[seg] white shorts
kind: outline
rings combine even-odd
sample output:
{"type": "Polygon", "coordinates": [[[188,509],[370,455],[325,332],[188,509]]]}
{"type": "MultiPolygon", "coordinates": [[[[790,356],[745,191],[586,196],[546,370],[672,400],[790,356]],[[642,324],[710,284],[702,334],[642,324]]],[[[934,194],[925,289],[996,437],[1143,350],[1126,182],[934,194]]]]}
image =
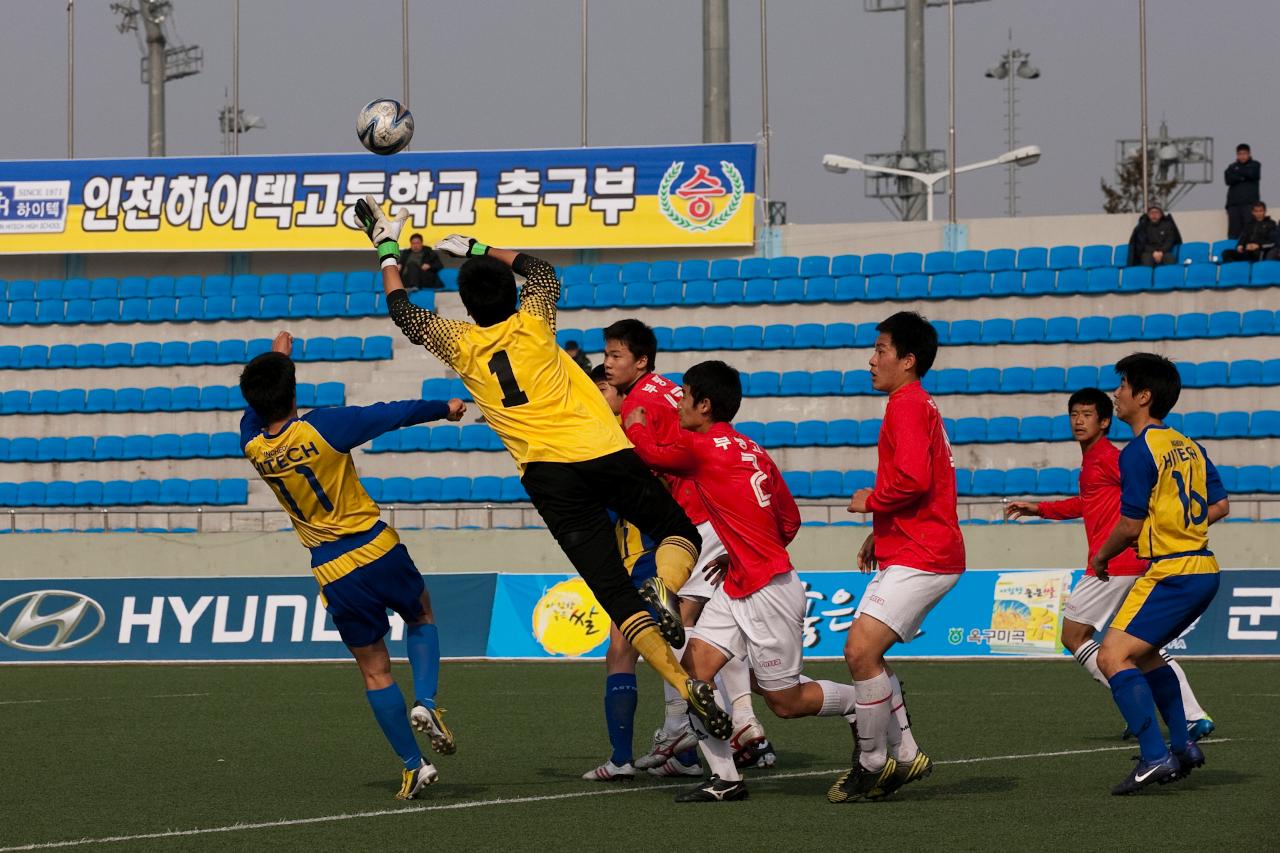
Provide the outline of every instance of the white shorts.
{"type": "Polygon", "coordinates": [[[678,592],[679,597],[706,601],[710,599],[716,589],[704,578],[704,569],[712,561],[725,554],[726,550],[709,520],[698,525],[697,529],[702,539],[700,556],[688,580],[678,592]]]}
{"type": "Polygon", "coordinates": [[[1140,576],[1126,576],[1112,577],[1105,582],[1094,576],[1087,575],[1082,577],[1072,589],[1064,609],[1064,618],[1079,623],[1091,626],[1096,630],[1100,630],[1107,626],[1140,576]]]}
{"type": "Polygon", "coordinates": [[[768,691],[783,690],[798,684],[803,658],[802,637],[806,600],[803,586],[796,572],[790,571],[776,576],[763,588],[743,598],[731,598],[722,587],[717,588],[702,612],[696,625],[688,630],[688,636],[714,646],[728,657],[744,659],[755,674],[761,689],[768,691]]]}
{"type": "Polygon", "coordinates": [[[900,565],[891,565],[878,570],[860,600],[856,616],[868,615],[892,629],[902,642],[910,642],[917,634],[925,618],[934,607],[958,582],[961,573],[940,574],[900,565]]]}

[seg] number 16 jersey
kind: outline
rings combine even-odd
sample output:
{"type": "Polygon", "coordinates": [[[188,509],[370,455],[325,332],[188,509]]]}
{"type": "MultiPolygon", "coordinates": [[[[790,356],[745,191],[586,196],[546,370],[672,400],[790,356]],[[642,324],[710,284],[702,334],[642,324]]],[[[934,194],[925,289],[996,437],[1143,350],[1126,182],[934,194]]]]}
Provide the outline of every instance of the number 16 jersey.
{"type": "Polygon", "coordinates": [[[422,345],[456,371],[490,425],[522,470],[530,462],[581,462],[597,458],[631,447],[613,414],[589,376],[558,345],[555,334],[556,308],[560,285],[552,266],[532,256],[519,254],[512,269],[526,278],[519,310],[505,321],[489,326],[446,319],[412,304],[402,290],[388,296],[388,308],[394,321],[412,342],[422,345]]]}

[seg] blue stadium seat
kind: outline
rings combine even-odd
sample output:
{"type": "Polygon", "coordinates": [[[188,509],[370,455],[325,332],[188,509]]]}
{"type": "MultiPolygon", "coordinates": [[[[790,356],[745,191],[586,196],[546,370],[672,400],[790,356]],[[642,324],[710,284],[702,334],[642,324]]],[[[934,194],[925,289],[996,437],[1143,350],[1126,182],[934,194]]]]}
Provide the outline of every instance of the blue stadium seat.
{"type": "Polygon", "coordinates": [[[76,388],[69,388],[57,392],[57,400],[55,412],[59,414],[76,413],[83,412],[86,406],[87,394],[86,389],[76,388]]]}
{"type": "Polygon", "coordinates": [[[737,272],[729,275],[746,279],[758,277],[769,277],[770,262],[768,258],[760,257],[749,257],[741,260],[739,268],[737,272]]]}
{"type": "Polygon", "coordinates": [[[166,366],[185,365],[189,363],[190,353],[190,345],[184,341],[170,341],[162,344],[159,365],[166,366]]]}
{"type": "Polygon", "coordinates": [[[151,276],[148,282],[145,295],[149,299],[171,299],[175,298],[175,283],[173,277],[166,275],[151,276]]]}
{"type": "Polygon", "coordinates": [[[1211,324],[1209,315],[1202,312],[1192,312],[1178,315],[1176,319],[1174,337],[1182,340],[1209,337],[1220,337],[1239,334],[1239,314],[1235,312],[1220,312],[1235,317],[1234,330],[1228,325],[1224,326],[1220,332],[1215,333],[1211,324]]]}
{"type": "MultiPolygon", "coordinates": [[[[334,359],[335,351],[335,343],[333,339],[325,336],[317,336],[300,341],[296,341],[294,359],[306,361],[330,361],[334,359]],[[298,348],[299,342],[305,346],[298,348]]],[[[358,337],[355,341],[355,357],[358,358],[360,345],[358,337]]]]}
{"type": "Polygon", "coordinates": [[[76,483],[74,487],[73,500],[73,505],[82,507],[99,506],[104,503],[104,484],[98,480],[85,480],[76,483]]]}
{"type": "Polygon", "coordinates": [[[684,282],[674,279],[655,281],[651,305],[661,307],[681,304],[683,297],[684,282]]]}
{"type": "Polygon", "coordinates": [[[709,280],[693,280],[685,282],[684,293],[684,304],[692,306],[699,306],[712,304],[715,292],[715,284],[709,280]]]}
{"type": "MultiPolygon", "coordinates": [[[[364,339],[360,359],[365,360],[388,360],[393,358],[393,342],[391,336],[381,335],[377,335],[364,339]]],[[[339,358],[337,354],[344,338],[338,338],[335,348],[335,358],[339,358]]]]}
{"type": "Polygon", "coordinates": [[[306,351],[308,360],[319,361],[335,360],[340,361],[352,361],[361,359],[364,343],[359,337],[351,336],[344,336],[336,339],[324,338],[318,338],[308,339],[306,351]]]}
{"type": "Polygon", "coordinates": [[[1277,315],[1270,310],[1252,310],[1246,312],[1242,315],[1240,333],[1247,336],[1270,335],[1275,333],[1277,315]]]}
{"type": "Polygon", "coordinates": [[[865,369],[844,371],[841,383],[841,394],[846,395],[869,395],[874,393],[871,383],[869,372],[865,369]]]}
{"type": "Polygon", "coordinates": [[[316,408],[316,384],[302,382],[296,384],[296,401],[299,408],[316,408]]]}
{"type": "Polygon", "coordinates": [[[214,505],[217,501],[217,491],[218,485],[216,480],[208,478],[202,478],[189,481],[185,503],[194,506],[214,505]]]}
{"type": "Polygon", "coordinates": [[[985,270],[985,252],[981,250],[964,250],[954,254],[952,270],[957,273],[965,273],[985,270]]]}
{"type": "Polygon", "coordinates": [[[837,278],[841,276],[863,274],[861,259],[859,255],[845,254],[835,256],[831,258],[830,274],[833,278],[837,278]]]}
{"type": "Polygon", "coordinates": [[[48,367],[49,353],[48,346],[41,344],[33,344],[21,347],[19,358],[17,366],[23,369],[42,369],[48,367]]]}
{"type": "Polygon", "coordinates": [[[1001,470],[989,469],[980,469],[973,472],[973,478],[969,493],[976,496],[993,496],[1005,494],[1005,472],[1001,470]]]}
{"type": "Polygon", "coordinates": [[[830,257],[823,255],[816,255],[812,256],[806,256],[800,259],[797,275],[804,278],[809,278],[829,275],[831,266],[831,261],[830,257]]]}
{"type": "Polygon", "coordinates": [[[897,297],[898,280],[896,276],[888,274],[871,275],[867,280],[866,299],[873,301],[891,300],[897,297]]]}
{"type": "Polygon", "coordinates": [[[1224,386],[1228,384],[1228,364],[1224,361],[1208,361],[1200,363],[1196,366],[1193,383],[1189,387],[1213,387],[1224,386]]]}
{"type": "Polygon", "coordinates": [[[965,345],[976,344],[980,340],[983,324],[975,320],[956,320],[950,323],[948,342],[952,345],[965,345]]]}
{"type": "Polygon", "coordinates": [[[1015,268],[1021,271],[1026,271],[1045,268],[1048,263],[1048,249],[1044,247],[1033,247],[1020,248],[1017,253],[1015,268]]]}
{"type": "Polygon", "coordinates": [[[1217,469],[1222,482],[1228,493],[1238,492],[1238,470],[1235,466],[1227,465],[1216,465],[1217,469]]]}
{"type": "Polygon", "coordinates": [[[743,378],[747,380],[745,392],[747,396],[758,397],[765,397],[778,396],[780,392],[780,384],[781,378],[779,373],[775,371],[761,371],[748,374],[744,374],[743,378]]]}
{"type": "Polygon", "coordinates": [[[170,411],[195,411],[199,410],[200,388],[188,385],[175,387],[172,391],[170,403],[170,411]]]}
{"type": "Polygon", "coordinates": [[[321,273],[316,279],[315,292],[322,295],[327,294],[345,294],[345,277],[343,273],[335,271],[321,273]]]}
{"type": "Polygon", "coordinates": [[[902,275],[899,279],[896,298],[903,300],[921,300],[929,298],[929,276],[914,273],[902,275]]]}
{"type": "Polygon", "coordinates": [[[34,281],[24,279],[20,280],[9,281],[7,289],[7,299],[12,302],[19,301],[35,301],[37,297],[36,294],[36,285],[34,281]]]}
{"type": "Polygon", "coordinates": [[[205,298],[198,296],[188,296],[177,299],[175,317],[179,322],[192,322],[205,319],[205,298]]]}
{"type": "Polygon", "coordinates": [[[54,390],[38,390],[31,393],[28,411],[31,414],[55,414],[58,410],[59,392],[54,390]]]}
{"type": "Polygon", "coordinates": [[[37,304],[29,299],[22,301],[11,301],[6,321],[6,325],[14,325],[35,324],[37,317],[37,304]]]}
{"type": "Polygon", "coordinates": [[[67,301],[86,300],[90,299],[91,289],[91,284],[87,279],[81,278],[68,278],[63,282],[62,293],[62,298],[67,301]]]}
{"type": "Polygon", "coordinates": [[[827,430],[828,426],[826,422],[817,420],[806,420],[795,424],[794,446],[803,447],[827,446],[827,430]]]}
{"type": "Polygon", "coordinates": [[[828,348],[846,348],[855,346],[856,325],[850,323],[832,323],[825,326],[824,345],[828,348]]]}
{"type": "Polygon", "coordinates": [[[1064,495],[1076,493],[1076,489],[1070,469],[1057,467],[1046,467],[1038,471],[1034,493],[1038,495],[1064,495]]]}
{"type": "Polygon", "coordinates": [[[233,364],[242,364],[249,361],[246,350],[246,341],[238,339],[229,339],[217,342],[216,364],[222,365],[233,364]]]}
{"type": "Polygon", "coordinates": [[[1271,469],[1264,465],[1247,465],[1238,467],[1237,474],[1236,492],[1244,494],[1266,493],[1270,491],[1271,469]]]}
{"type": "MultiPolygon", "coordinates": [[[[780,377],[778,393],[784,396],[806,396],[811,394],[811,374],[806,371],[786,371],[780,377]]],[[[760,374],[752,374],[753,396],[762,396],[755,392],[756,377],[760,374]]]]}
{"type": "Polygon", "coordinates": [[[1056,415],[1051,418],[1051,432],[1050,437],[1052,441],[1065,441],[1073,438],[1073,433],[1070,421],[1069,416],[1065,414],[1056,415]]]}
{"type": "Polygon", "coordinates": [[[1048,268],[1058,270],[1081,266],[1081,252],[1080,247],[1071,245],[1061,245],[1050,248],[1048,256],[1048,268]]]}
{"type": "Polygon", "coordinates": [[[806,301],[831,301],[840,303],[861,300],[866,298],[867,288],[867,278],[862,275],[845,275],[833,280],[829,298],[823,299],[816,298],[817,290],[819,283],[824,287],[828,279],[817,279],[809,281],[806,288],[806,301]]]}
{"type": "Polygon", "coordinates": [[[446,503],[457,502],[465,502],[471,500],[471,478],[457,476],[443,478],[441,486],[441,501],[446,503]]]}
{"type": "Polygon", "coordinates": [[[775,283],[773,279],[759,277],[746,280],[743,297],[743,302],[753,305],[771,303],[774,299],[774,291],[775,283]]]}
{"type": "Polygon", "coordinates": [[[42,279],[37,283],[34,295],[35,301],[60,300],[64,298],[62,294],[63,281],[60,279],[42,279]]]}
{"type": "Polygon", "coordinates": [[[161,491],[161,485],[160,481],[152,479],[135,480],[130,486],[129,505],[156,505],[160,503],[161,491]]]}
{"type": "Polygon", "coordinates": [[[316,385],[316,407],[340,406],[344,404],[345,396],[345,390],[342,382],[323,382],[316,385]]]}
{"type": "Polygon", "coordinates": [[[168,433],[154,436],[151,441],[150,454],[148,458],[153,459],[174,459],[181,458],[181,437],[175,434],[168,433]]]}
{"type": "Polygon", "coordinates": [[[710,263],[708,277],[714,280],[739,277],[739,260],[730,258],[715,259],[710,263]]]}
{"type": "MultiPolygon", "coordinates": [[[[189,433],[178,437],[177,448],[171,447],[166,443],[165,448],[170,454],[169,458],[195,459],[200,458],[212,458],[211,447],[211,438],[209,434],[203,433],[189,433]]],[[[155,440],[160,441],[160,435],[155,440]]]]}
{"type": "Polygon", "coordinates": [[[967,386],[967,371],[961,368],[941,368],[932,370],[926,377],[933,376],[935,389],[933,393],[942,394],[950,394],[965,393],[967,386]]]}
{"type": "Polygon", "coordinates": [[[999,344],[1013,342],[1013,321],[1007,318],[992,318],[982,322],[979,342],[985,344],[999,344]]]}
{"type": "Polygon", "coordinates": [[[863,488],[871,488],[874,484],[874,472],[861,470],[845,471],[843,481],[844,489],[843,494],[850,495],[863,488]]]}
{"type": "Polygon", "coordinates": [[[1085,341],[1102,341],[1106,340],[1119,341],[1129,341],[1141,339],[1143,330],[1143,318],[1133,314],[1121,314],[1110,319],[1108,332],[1107,324],[1108,320],[1104,317],[1085,317],[1080,324],[1080,340],[1085,341]]]}
{"type": "Polygon", "coordinates": [[[735,424],[736,430],[746,437],[758,443],[764,443],[764,423],[753,421],[742,421],[735,424]]]}
{"type": "MultiPolygon", "coordinates": [[[[1039,269],[1026,272],[1024,279],[1019,271],[1004,271],[996,274],[993,280],[993,294],[998,295],[1043,295],[1057,292],[1059,272],[1048,269],[1039,269]]],[[[1064,275],[1064,286],[1067,280],[1064,275]]]]}
{"type": "Polygon", "coordinates": [[[93,300],[105,299],[118,300],[120,297],[118,281],[114,278],[108,277],[100,277],[93,280],[90,285],[90,291],[89,298],[93,300]]]}
{"type": "Polygon", "coordinates": [[[0,369],[15,369],[20,366],[21,354],[21,348],[13,345],[0,346],[0,369]]]}
{"type": "Polygon", "coordinates": [[[66,302],[64,318],[62,322],[69,324],[87,324],[93,322],[93,303],[87,299],[77,299],[66,302]]]}
{"type": "Polygon", "coordinates": [[[1067,368],[1065,379],[1065,390],[1073,392],[1085,387],[1098,387],[1099,377],[1098,367],[1087,365],[1078,365],[1067,368]]]}
{"type": "Polygon", "coordinates": [[[987,419],[978,417],[964,417],[956,420],[954,433],[952,437],[954,442],[960,444],[981,443],[987,440],[987,419]]]}
{"type": "Polygon", "coordinates": [[[840,447],[857,445],[859,422],[853,419],[837,419],[826,423],[826,437],[824,442],[825,446],[833,446],[840,447]]]}
{"type": "Polygon", "coordinates": [[[783,473],[783,479],[792,495],[797,498],[808,498],[812,496],[811,491],[811,476],[809,472],[799,471],[787,471],[783,473]]]}
{"type": "Polygon", "coordinates": [[[344,290],[347,294],[370,292],[374,292],[380,289],[374,278],[374,273],[370,270],[361,269],[345,273],[344,290]]]}
{"type": "Polygon", "coordinates": [[[1052,437],[1052,419],[1044,416],[1029,416],[1019,419],[1016,439],[1009,439],[1024,442],[1049,442],[1052,437]]]}
{"type": "Polygon", "coordinates": [[[121,506],[130,504],[131,483],[123,480],[114,480],[103,483],[103,491],[102,504],[106,506],[121,506]]]}
{"type": "MultiPolygon", "coordinates": [[[[288,309],[290,318],[308,318],[318,316],[318,294],[298,294],[288,297],[288,309]]],[[[411,295],[411,298],[420,295],[416,293],[411,295]]]]}
{"type": "Polygon", "coordinates": [[[288,277],[286,292],[291,295],[298,294],[311,294],[318,293],[318,280],[316,275],[312,273],[299,272],[290,274],[288,277]]]}
{"type": "Polygon", "coordinates": [[[1218,414],[1214,438],[1223,439],[1248,438],[1249,434],[1249,413],[1241,411],[1225,411],[1218,414]]]}
{"type": "Polygon", "coordinates": [[[23,482],[18,484],[17,492],[12,505],[20,508],[40,506],[45,504],[46,486],[45,482],[23,482]]]}
{"type": "Polygon", "coordinates": [[[648,278],[654,282],[675,279],[679,279],[679,262],[671,260],[661,260],[652,262],[648,264],[648,278]]]}
{"type": "Polygon", "coordinates": [[[240,478],[218,480],[217,505],[242,505],[248,503],[248,480],[240,478]]]}
{"type": "Polygon", "coordinates": [[[681,262],[679,270],[679,277],[682,281],[703,280],[708,278],[710,273],[710,268],[709,261],[701,259],[692,259],[681,262]]]}
{"type": "Polygon", "coordinates": [[[448,400],[451,396],[452,387],[450,379],[438,378],[430,378],[423,381],[421,393],[421,398],[427,400],[448,400]]]}
{"type": "Polygon", "coordinates": [[[113,323],[121,321],[122,302],[115,298],[92,300],[89,322],[94,324],[113,323]]]}
{"type": "Polygon", "coordinates": [[[63,322],[65,318],[66,303],[59,299],[49,299],[37,302],[37,315],[35,323],[39,325],[59,324],[63,322]]]}
{"type": "Polygon", "coordinates": [[[1181,265],[1209,263],[1210,258],[1210,244],[1206,242],[1194,241],[1182,243],[1178,253],[1178,260],[1181,265]]]}
{"type": "Polygon", "coordinates": [[[1005,368],[1001,373],[1000,388],[1001,393],[1032,393],[1034,382],[1034,373],[1031,368],[1022,366],[1005,368]]]}
{"type": "MultiPolygon", "coordinates": [[[[1168,340],[1175,337],[1176,320],[1172,314],[1162,313],[1148,315],[1142,320],[1141,339],[1148,341],[1168,340]]],[[[1113,322],[1113,335],[1114,333],[1114,320],[1113,322]]]]}
{"type": "Polygon", "coordinates": [[[1153,283],[1152,268],[1143,266],[1132,266],[1121,269],[1120,284],[1120,291],[1125,292],[1132,292],[1152,289],[1153,283]]]}
{"type": "Polygon", "coordinates": [[[1280,437],[1280,411],[1270,410],[1261,410],[1253,413],[1250,419],[1249,438],[1273,438],[1280,437]]]}
{"type": "Polygon", "coordinates": [[[672,349],[679,351],[696,351],[702,349],[703,335],[703,328],[696,326],[678,326],[673,329],[672,336],[672,349]]]}
{"type": "Polygon", "coordinates": [[[766,423],[764,427],[764,445],[769,448],[779,448],[792,447],[796,445],[796,426],[794,422],[788,421],[776,421],[766,423]]]}
{"type": "Polygon", "coordinates": [[[1074,342],[1078,336],[1078,320],[1074,317],[1051,317],[1046,323],[1045,334],[1045,342],[1051,343],[1074,342]]]}
{"type": "Polygon", "coordinates": [[[985,270],[992,273],[1000,271],[1016,269],[1017,251],[1013,249],[1000,248],[987,251],[985,270]]]}
{"type": "Polygon", "coordinates": [[[1219,288],[1232,288],[1249,286],[1251,263],[1242,261],[1222,264],[1220,268],[1217,283],[1219,288]]]}
{"type": "Polygon", "coordinates": [[[471,490],[471,500],[486,503],[494,503],[503,501],[502,491],[503,478],[496,476],[480,476],[473,479],[471,490]]]}
{"type": "MultiPolygon", "coordinates": [[[[796,328],[788,324],[771,324],[763,328],[761,348],[768,350],[793,348],[795,344],[796,328]]],[[[819,342],[819,347],[822,337],[822,327],[817,324],[810,324],[816,331],[816,338],[819,342]]]]}
{"type": "Polygon", "coordinates": [[[437,477],[420,477],[413,480],[410,496],[410,502],[416,503],[433,502],[440,502],[442,493],[442,479],[437,477]]]}
{"type": "Polygon", "coordinates": [[[1270,260],[1264,260],[1253,264],[1250,276],[1250,285],[1255,286],[1272,286],[1280,283],[1280,261],[1270,260]]]}
{"type": "Polygon", "coordinates": [[[8,462],[36,462],[39,452],[39,440],[29,437],[11,438],[7,458],[8,462]]]}
{"type": "Polygon", "coordinates": [[[964,274],[961,281],[961,296],[967,298],[984,297],[990,295],[992,286],[992,277],[990,272],[975,271],[964,274]]]}
{"type": "Polygon", "coordinates": [[[148,306],[146,323],[171,322],[177,319],[176,306],[176,300],[171,297],[162,297],[147,300],[148,306]]]}
{"type": "Polygon", "coordinates": [[[239,434],[231,432],[220,432],[212,434],[209,438],[209,449],[208,453],[210,458],[227,458],[238,457],[242,455],[239,440],[239,434]]]}
{"type": "Polygon", "coordinates": [[[1047,322],[1042,318],[1032,317],[1018,318],[1013,324],[1012,337],[1012,343],[1040,343],[1045,341],[1047,337],[1047,322]]]}
{"type": "Polygon", "coordinates": [[[94,459],[94,436],[74,436],[67,438],[63,457],[65,461],[90,461],[94,459]]]}
{"type": "Polygon", "coordinates": [[[810,387],[809,394],[813,396],[836,396],[842,394],[842,376],[840,372],[835,370],[820,370],[812,373],[810,377],[810,387]]]}
{"type": "Polygon", "coordinates": [[[936,274],[932,276],[929,283],[929,299],[948,299],[960,297],[961,291],[962,275],[952,272],[936,274]]]}
{"type": "MultiPolygon", "coordinates": [[[[1230,364],[1227,385],[1233,387],[1261,385],[1263,378],[1263,366],[1261,361],[1253,359],[1234,360],[1230,364]]],[[[1202,363],[1197,371],[1198,381],[1201,373],[1207,363],[1202,363]]],[[[1200,387],[1214,387],[1206,385],[1200,387]]]]}
{"type": "Polygon", "coordinates": [[[918,252],[901,252],[894,255],[890,267],[890,273],[897,275],[903,275],[919,273],[922,271],[923,255],[918,252]]]}
{"type": "Polygon", "coordinates": [[[285,318],[290,316],[289,297],[283,293],[263,295],[260,305],[258,316],[262,319],[272,320],[285,318]]]}
{"type": "Polygon", "coordinates": [[[1029,467],[1017,467],[1009,469],[1005,472],[1004,490],[1007,494],[1018,495],[1030,495],[1035,493],[1037,488],[1037,470],[1029,467]]]}
{"type": "Polygon", "coordinates": [[[789,277],[776,280],[774,290],[773,299],[774,303],[797,303],[806,301],[805,297],[806,285],[805,279],[797,277],[789,277]]]}
{"type": "Polygon", "coordinates": [[[622,305],[625,293],[623,285],[616,282],[602,282],[593,285],[595,293],[593,301],[594,307],[616,307],[622,305]]]}
{"type": "Polygon", "coordinates": [[[923,268],[924,273],[930,275],[953,272],[955,268],[955,253],[946,251],[935,251],[927,253],[924,257],[923,268]]]}
{"type": "Polygon", "coordinates": [[[843,487],[843,472],[832,470],[819,470],[811,473],[810,496],[814,498],[830,498],[846,496],[843,487]]]}
{"type": "Polygon", "coordinates": [[[378,296],[370,292],[360,292],[347,295],[346,317],[359,317],[372,316],[378,313],[378,296]]]}
{"type": "Polygon", "coordinates": [[[197,319],[207,322],[211,322],[232,319],[235,308],[232,298],[227,296],[210,296],[203,299],[203,315],[197,319]]]}
{"type": "Polygon", "coordinates": [[[382,479],[382,492],[380,500],[389,503],[400,503],[410,501],[412,496],[412,481],[409,477],[397,476],[382,479]]]}
{"type": "Polygon", "coordinates": [[[893,261],[893,256],[886,253],[873,253],[863,256],[861,264],[861,274],[868,277],[892,273],[893,261]]]}
{"type": "Polygon", "coordinates": [[[653,304],[654,300],[655,288],[653,282],[647,281],[632,281],[625,284],[621,304],[625,307],[645,307],[653,304]]]}
{"type": "Polygon", "coordinates": [[[319,295],[316,312],[316,316],[320,318],[326,318],[341,317],[346,315],[346,295],[339,292],[331,292],[319,295]]]}
{"type": "Polygon", "coordinates": [[[967,389],[969,393],[996,393],[1000,391],[1000,370],[995,368],[975,368],[968,371],[967,389]]]}
{"type": "Polygon", "coordinates": [[[43,505],[48,506],[69,506],[74,505],[74,497],[75,485],[69,481],[59,480],[46,483],[46,493],[43,505]]]}
{"type": "Polygon", "coordinates": [[[1046,366],[1033,369],[1032,391],[1038,393],[1060,392],[1066,388],[1066,372],[1063,367],[1053,366],[1046,366]]]}
{"type": "Polygon", "coordinates": [[[1155,268],[1152,283],[1152,289],[1159,291],[1170,291],[1182,289],[1185,285],[1185,270],[1182,265],[1172,264],[1155,268]]]}
{"type": "MultiPolygon", "coordinates": [[[[1099,267],[1088,271],[1085,291],[1089,293],[1104,293],[1115,292],[1121,289],[1121,271],[1111,267],[1099,267]]],[[[1147,270],[1149,275],[1149,268],[1137,268],[1147,270]]]]}
{"type": "Polygon", "coordinates": [[[793,327],[777,324],[766,327],[765,332],[765,346],[769,349],[771,340],[778,340],[785,339],[786,334],[783,329],[791,328],[790,341],[781,345],[798,349],[818,349],[828,345],[826,341],[827,328],[818,323],[803,323],[793,327]],[[777,329],[771,333],[770,329],[777,329]]]}
{"type": "MultiPolygon", "coordinates": [[[[170,406],[172,397],[172,390],[167,387],[152,387],[144,390],[140,408],[133,411],[152,412],[162,412],[171,410],[170,406]]],[[[127,389],[120,389],[117,393],[117,411],[129,411],[133,409],[121,409],[122,402],[121,398],[127,389]]]]}
{"type": "Polygon", "coordinates": [[[1216,415],[1211,412],[1190,412],[1184,414],[1180,431],[1189,438],[1198,440],[1214,437],[1216,429],[1216,415]]]}
{"type": "Polygon", "coordinates": [[[733,328],[726,325],[714,325],[706,327],[703,331],[702,350],[729,350],[733,348],[733,328]]]}
{"type": "Polygon", "coordinates": [[[1202,289],[1216,287],[1219,268],[1217,264],[1205,263],[1193,263],[1185,267],[1186,272],[1184,287],[1188,289],[1202,289]]]}

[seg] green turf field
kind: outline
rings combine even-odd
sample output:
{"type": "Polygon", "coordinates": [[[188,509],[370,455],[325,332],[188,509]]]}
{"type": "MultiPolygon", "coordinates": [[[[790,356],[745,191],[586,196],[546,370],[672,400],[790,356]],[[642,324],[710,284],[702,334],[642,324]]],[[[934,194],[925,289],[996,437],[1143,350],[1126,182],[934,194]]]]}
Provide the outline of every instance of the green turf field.
{"type": "MultiPolygon", "coordinates": [[[[829,806],[824,791],[848,760],[851,736],[843,719],[763,720],[781,756],[778,768],[749,775],[750,800],[743,803],[674,805],[674,783],[649,779],[606,786],[577,778],[609,753],[601,720],[602,664],[446,663],[440,699],[459,740],[458,754],[437,760],[442,779],[413,804],[394,801],[400,766],[371,720],[354,665],[140,666],[0,669],[0,767],[0,850],[57,848],[136,850],[646,850],[921,850],[1201,850],[1225,843],[1238,850],[1280,849],[1274,805],[1280,797],[1280,749],[1271,735],[1280,691],[1280,662],[1188,662],[1185,669],[1220,729],[1205,747],[1209,765],[1187,780],[1128,798],[1111,798],[1107,790],[1128,771],[1134,750],[1118,741],[1122,723],[1108,696],[1071,662],[905,662],[901,666],[918,741],[939,763],[933,776],[880,803],[829,806]]],[[[643,748],[661,713],[657,677],[643,671],[636,748],[643,748]]],[[[811,665],[814,677],[848,677],[840,664],[811,665]]]]}

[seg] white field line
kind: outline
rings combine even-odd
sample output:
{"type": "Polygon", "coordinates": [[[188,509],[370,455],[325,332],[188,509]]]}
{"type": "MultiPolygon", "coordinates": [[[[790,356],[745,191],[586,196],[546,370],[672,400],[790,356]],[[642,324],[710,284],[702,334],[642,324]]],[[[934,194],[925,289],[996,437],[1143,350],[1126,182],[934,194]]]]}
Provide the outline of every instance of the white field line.
{"type": "Polygon", "coordinates": [[[207,692],[199,692],[197,693],[160,694],[153,695],[120,697],[113,697],[107,696],[91,697],[44,698],[36,699],[10,700],[0,700],[0,706],[73,702],[82,703],[102,701],[182,698],[205,697],[215,694],[207,692]]]}
{"type": "MultiPolygon", "coordinates": [[[[504,806],[651,791],[660,791],[691,786],[690,780],[680,782],[609,788],[547,795],[470,801],[457,803],[403,807],[332,815],[261,822],[232,824],[223,826],[106,837],[88,838],[0,847],[0,853],[66,848],[98,844],[106,844],[204,835],[346,821],[398,815],[477,808],[491,806],[504,806]]],[[[1134,744],[1077,750],[1066,750],[935,761],[936,765],[960,765],[990,762],[1060,757],[1119,751],[1133,751],[1134,744]]],[[[828,769],[769,775],[753,782],[759,784],[775,780],[831,775],[840,773],[844,768],[828,769]]],[[[1201,742],[1206,744],[1230,742],[1231,738],[1210,738],[1201,742]]]]}

